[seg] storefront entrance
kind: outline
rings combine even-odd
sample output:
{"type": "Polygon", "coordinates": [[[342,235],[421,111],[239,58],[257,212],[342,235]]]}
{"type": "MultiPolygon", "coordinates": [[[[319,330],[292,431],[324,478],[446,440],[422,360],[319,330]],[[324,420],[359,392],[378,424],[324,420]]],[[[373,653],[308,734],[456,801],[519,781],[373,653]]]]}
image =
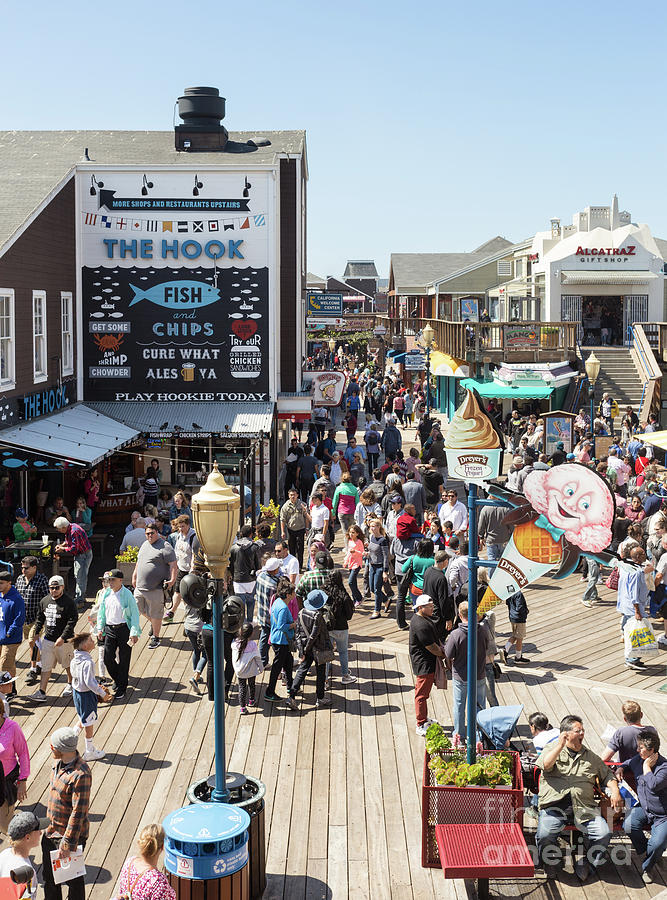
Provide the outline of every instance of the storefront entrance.
{"type": "Polygon", "coordinates": [[[631,294],[618,296],[597,296],[561,295],[561,320],[582,323],[577,337],[583,346],[619,346],[628,345],[631,341],[630,327],[634,322],[647,322],[648,312],[648,295],[631,294]]]}

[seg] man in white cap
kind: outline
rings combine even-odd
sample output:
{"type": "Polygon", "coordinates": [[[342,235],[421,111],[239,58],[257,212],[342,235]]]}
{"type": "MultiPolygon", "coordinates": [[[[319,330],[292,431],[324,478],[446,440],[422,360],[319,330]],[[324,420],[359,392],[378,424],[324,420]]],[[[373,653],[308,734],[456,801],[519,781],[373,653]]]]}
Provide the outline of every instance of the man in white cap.
{"type": "Polygon", "coordinates": [[[266,669],[269,661],[270,608],[271,598],[275,593],[281,567],[281,560],[276,557],[268,557],[257,576],[255,587],[255,596],[258,621],[260,632],[258,648],[262,662],[266,669]]]}
{"type": "MultiPolygon", "coordinates": [[[[78,732],[75,728],[63,727],[53,732],[50,743],[53,757],[56,762],[52,770],[47,810],[48,825],[42,839],[44,889],[46,900],[62,900],[61,886],[55,884],[51,862],[51,851],[57,851],[61,859],[69,856],[80,846],[85,847],[89,831],[88,816],[92,778],[89,766],[83,761],[78,752],[78,732]]],[[[67,881],[69,900],[84,900],[85,894],[84,876],[67,881]]]]}
{"type": "Polygon", "coordinates": [[[415,613],[410,620],[409,633],[409,653],[415,679],[415,706],[417,726],[416,730],[418,735],[425,736],[428,727],[434,720],[427,717],[427,702],[433,686],[437,658],[444,658],[444,652],[439,645],[435,627],[431,620],[434,609],[433,599],[426,594],[420,594],[414,604],[415,613]]]}
{"type": "Polygon", "coordinates": [[[74,559],[74,573],[76,584],[75,600],[78,608],[82,609],[85,604],[88,573],[93,556],[92,549],[86,531],[78,524],[69,522],[63,515],[55,519],[53,525],[60,533],[65,535],[65,539],[61,544],[57,544],[54,549],[55,554],[66,553],[72,554],[74,559]]]}
{"type": "Polygon", "coordinates": [[[71,642],[78,618],[78,611],[72,598],[65,594],[64,579],[58,575],[53,575],[49,580],[49,595],[43,598],[40,604],[35,622],[29,634],[29,643],[32,650],[40,633],[44,629],[41,645],[42,669],[40,679],[40,688],[30,696],[35,702],[43,702],[47,700],[46,690],[51,672],[58,661],[67,674],[67,684],[62,692],[63,696],[72,696],[70,665],[74,652],[71,642]]]}

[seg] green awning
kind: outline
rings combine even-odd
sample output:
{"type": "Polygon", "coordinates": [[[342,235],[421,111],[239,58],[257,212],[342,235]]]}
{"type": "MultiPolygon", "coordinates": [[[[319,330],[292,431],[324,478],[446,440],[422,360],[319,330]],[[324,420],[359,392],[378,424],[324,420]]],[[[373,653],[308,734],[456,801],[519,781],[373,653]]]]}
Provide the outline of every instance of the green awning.
{"type": "Polygon", "coordinates": [[[493,381],[489,382],[480,382],[473,379],[465,379],[460,382],[462,387],[476,391],[481,397],[501,399],[544,399],[550,397],[553,392],[554,388],[544,383],[527,385],[520,382],[509,385],[493,381]]]}

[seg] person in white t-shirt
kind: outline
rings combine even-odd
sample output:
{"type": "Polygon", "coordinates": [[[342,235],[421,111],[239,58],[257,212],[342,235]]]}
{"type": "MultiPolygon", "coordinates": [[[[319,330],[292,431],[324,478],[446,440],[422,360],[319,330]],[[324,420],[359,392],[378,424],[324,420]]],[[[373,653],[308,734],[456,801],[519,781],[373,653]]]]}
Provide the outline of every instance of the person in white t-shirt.
{"type": "Polygon", "coordinates": [[[313,494],[312,500],[312,504],[310,509],[312,534],[322,534],[324,542],[328,544],[327,534],[329,526],[330,516],[330,512],[326,505],[324,505],[322,494],[313,494]]]}
{"type": "Polygon", "coordinates": [[[559,728],[555,728],[550,725],[548,718],[545,713],[535,712],[529,716],[528,720],[535,749],[539,752],[543,750],[545,746],[555,739],[559,737],[560,733],[559,728]]]}
{"type": "Polygon", "coordinates": [[[292,584],[296,585],[300,570],[299,564],[296,557],[289,553],[288,546],[288,542],[276,542],[274,551],[276,556],[280,561],[281,565],[279,573],[289,578],[292,584]]]}
{"type": "MultiPolygon", "coordinates": [[[[48,826],[48,819],[38,819],[32,812],[22,811],[13,816],[8,825],[8,834],[11,846],[0,853],[0,896],[11,896],[3,892],[3,883],[5,879],[9,880],[12,872],[24,871],[27,876],[25,881],[21,880],[18,884],[26,884],[29,893],[23,892],[22,897],[30,896],[34,900],[37,894],[37,876],[28,855],[40,845],[42,830],[48,826]],[[28,869],[32,874],[28,875],[28,869]]],[[[18,886],[14,882],[13,887],[18,886]]]]}

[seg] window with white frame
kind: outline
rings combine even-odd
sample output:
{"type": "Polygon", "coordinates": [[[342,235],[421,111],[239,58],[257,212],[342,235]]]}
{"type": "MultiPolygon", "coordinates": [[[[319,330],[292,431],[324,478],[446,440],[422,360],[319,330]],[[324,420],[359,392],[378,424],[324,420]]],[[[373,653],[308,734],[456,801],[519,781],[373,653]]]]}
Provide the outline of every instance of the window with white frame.
{"type": "Polygon", "coordinates": [[[10,289],[0,289],[0,384],[5,388],[15,386],[15,335],[14,312],[14,291],[10,289]]]}
{"type": "Polygon", "coordinates": [[[72,296],[71,292],[61,292],[61,321],[62,343],[62,375],[69,375],[73,374],[73,343],[72,320],[72,296]]]}
{"type": "Polygon", "coordinates": [[[34,383],[44,382],[47,378],[46,317],[46,291],[33,291],[33,376],[34,383]]]}

